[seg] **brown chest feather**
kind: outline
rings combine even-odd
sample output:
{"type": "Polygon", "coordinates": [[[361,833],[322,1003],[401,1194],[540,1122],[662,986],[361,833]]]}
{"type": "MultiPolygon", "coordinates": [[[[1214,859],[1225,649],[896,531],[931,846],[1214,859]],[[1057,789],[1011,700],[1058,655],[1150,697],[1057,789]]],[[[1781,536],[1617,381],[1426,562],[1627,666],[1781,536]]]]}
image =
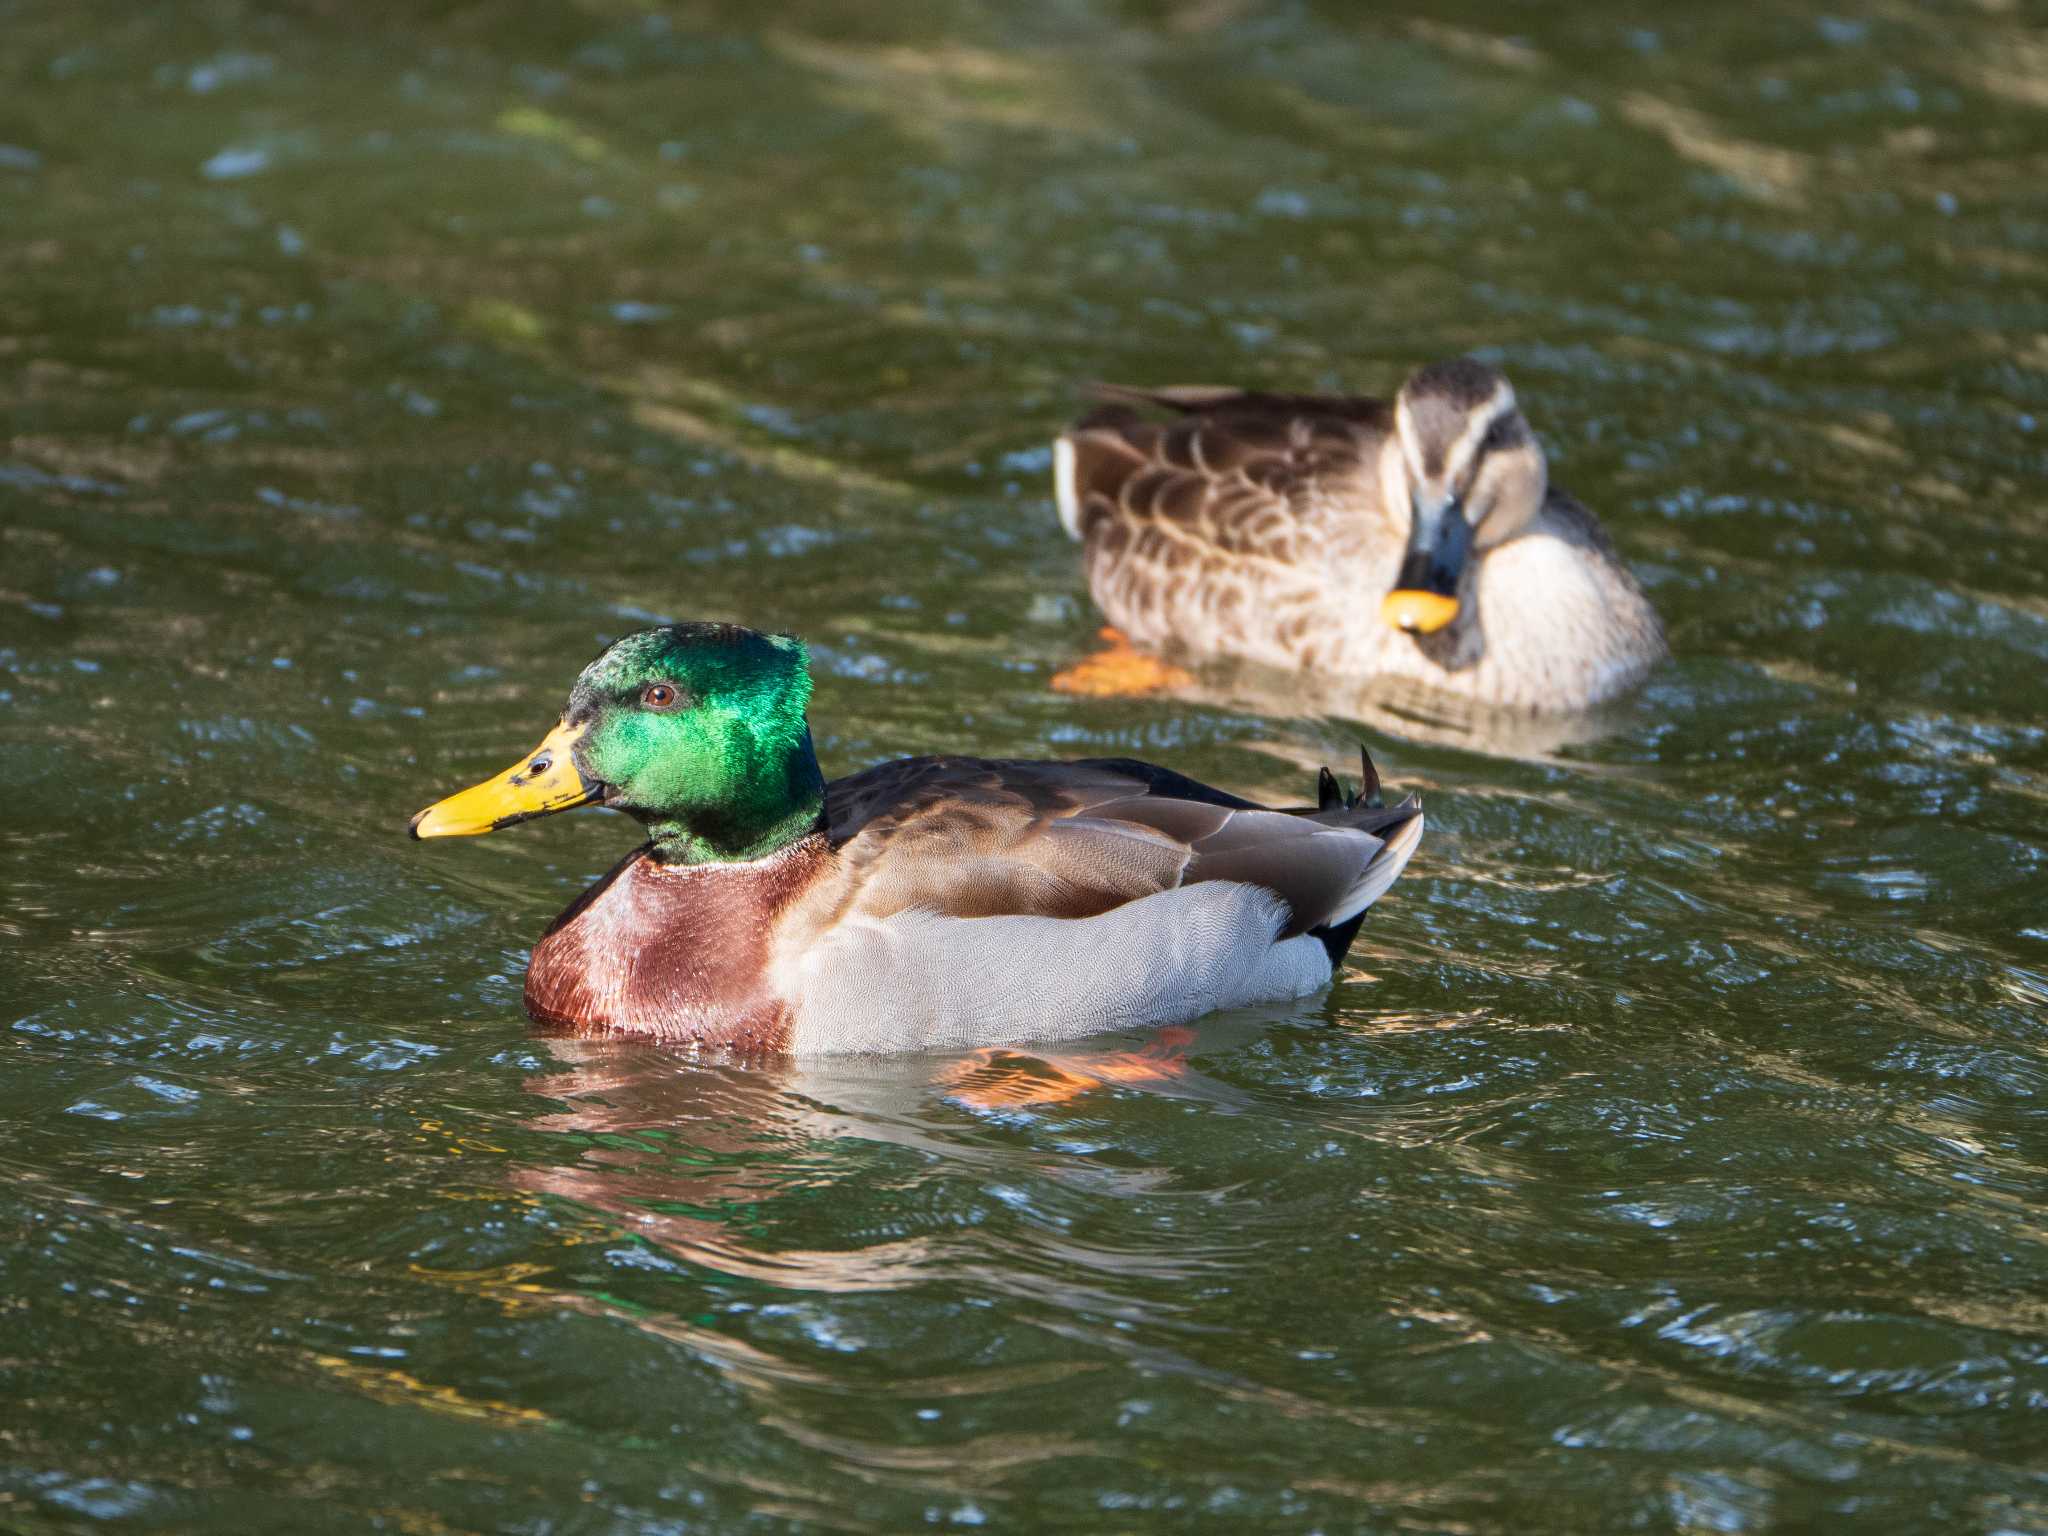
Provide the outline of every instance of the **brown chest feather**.
{"type": "Polygon", "coordinates": [[[525,989],[526,1011],[539,1022],[580,1031],[615,1030],[752,1051],[787,1050],[790,1024],[786,1002],[775,990],[768,969],[776,921],[831,856],[821,835],[807,838],[777,855],[751,864],[680,867],[661,866],[642,848],[626,858],[552,923],[531,954],[525,989]]]}

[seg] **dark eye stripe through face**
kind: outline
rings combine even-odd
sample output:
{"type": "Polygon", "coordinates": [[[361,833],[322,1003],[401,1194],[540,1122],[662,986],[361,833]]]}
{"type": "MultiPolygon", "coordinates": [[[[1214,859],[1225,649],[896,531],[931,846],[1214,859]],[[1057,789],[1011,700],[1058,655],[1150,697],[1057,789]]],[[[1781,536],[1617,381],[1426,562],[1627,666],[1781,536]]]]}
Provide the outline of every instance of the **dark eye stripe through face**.
{"type": "Polygon", "coordinates": [[[1511,410],[1495,418],[1480,446],[1481,456],[1518,444],[1525,435],[1525,430],[1518,416],[1511,410]]]}
{"type": "Polygon", "coordinates": [[[1404,383],[1397,404],[1397,425],[1412,474],[1428,484],[1468,484],[1479,462],[1493,445],[1487,438],[1501,420],[1518,420],[1514,391],[1504,376],[1471,359],[1457,359],[1421,369],[1404,383]]]}
{"type": "Polygon", "coordinates": [[[1530,440],[1529,429],[1517,410],[1511,404],[1497,414],[1473,449],[1460,477],[1462,487],[1468,490],[1483,468],[1489,455],[1521,447],[1530,440]]]}

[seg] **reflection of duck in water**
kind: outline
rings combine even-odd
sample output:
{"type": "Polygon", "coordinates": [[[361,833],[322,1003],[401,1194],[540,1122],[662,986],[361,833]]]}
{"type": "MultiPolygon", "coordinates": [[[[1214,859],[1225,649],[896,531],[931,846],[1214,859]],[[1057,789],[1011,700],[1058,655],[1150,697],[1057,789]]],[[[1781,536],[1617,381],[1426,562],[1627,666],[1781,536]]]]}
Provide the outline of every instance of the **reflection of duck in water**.
{"type": "MultiPolygon", "coordinates": [[[[463,1193],[501,1196],[450,1212],[443,1239],[412,1249],[405,1284],[438,1286],[487,1337],[513,1340],[517,1351],[450,1353],[407,1338],[402,1360],[365,1349],[314,1357],[352,1392],[529,1446],[543,1429],[691,1488],[690,1528],[763,1521],[838,1531],[859,1508],[867,1529],[910,1529],[936,1493],[972,1491],[985,1504],[1054,1470],[1100,1459],[1100,1435],[1036,1422],[1044,1390],[1083,1377],[1113,1406],[1127,1376],[1173,1372],[1228,1399],[1266,1403],[1293,1420],[1346,1414],[1181,1352],[1190,1298],[1242,1285],[1263,1254],[1261,1217],[1278,1222],[1264,1186],[1227,1167],[1212,1182],[1155,1143],[1142,1109],[1134,1135],[1106,1134],[1120,1150],[1074,1143],[1068,1110],[1037,1134],[960,1112],[956,1094],[934,1089],[931,1059],[840,1055],[741,1063],[628,1038],[549,1038],[535,1043],[542,1065],[523,1085],[540,1102],[463,1161],[463,1193]],[[1193,1230],[1148,1203],[1161,1195],[1243,1213],[1193,1230]],[[1144,1203],[1121,1225],[1073,1220],[1076,1200],[1144,1203]],[[907,1504],[876,1505],[878,1490],[894,1489],[907,1504]]],[[[1203,1049],[1230,1050],[1273,1022],[1252,1013],[1203,1023],[1203,1049]]],[[[1175,1092],[1220,1108],[1254,1107],[1253,1095],[1193,1072],[1175,1092]]],[[[596,1506],[639,1528],[651,1517],[601,1500],[596,1506]]],[[[576,1474],[563,1474],[564,1507],[577,1508],[576,1474]]]]}
{"type": "MultiPolygon", "coordinates": [[[[1057,440],[1055,474],[1060,518],[1082,545],[1090,590],[1107,618],[1135,644],[1355,680],[1404,680],[1487,708],[1553,712],[1584,710],[1637,686],[1667,651],[1657,617],[1590,511],[1548,484],[1546,461],[1505,377],[1468,358],[1425,366],[1404,383],[1395,400],[1265,395],[1220,388],[1105,389],[1110,401],[1057,440]],[[1138,404],[1174,412],[1172,421],[1148,420],[1138,404]]],[[[1143,691],[1161,682],[1160,663],[1122,647],[1064,674],[1056,685],[1087,692],[1143,691]]]]}
{"type": "Polygon", "coordinates": [[[946,1048],[1081,1036],[1113,1028],[1182,1022],[1213,1010],[1300,997],[1327,984],[1369,908],[1403,870],[1423,831],[1417,803],[1382,809],[1371,791],[1346,800],[1326,775],[1318,808],[1272,811],[1164,769],[1122,758],[1060,763],[916,757],[825,783],[805,723],[810,677],[801,643],[728,625],[684,624],[628,635],[582,672],[558,727],[512,770],[416,815],[414,837],[475,834],[593,802],[628,812],[652,837],[570,907],[535,946],[525,987],[528,1011],[546,1023],[765,1051],[868,1051],[946,1048]]]}
{"type": "Polygon", "coordinates": [[[558,1038],[546,1042],[552,1068],[526,1085],[560,1107],[530,1123],[534,1130],[569,1133],[557,1159],[522,1166],[516,1183],[532,1192],[567,1199],[627,1222],[631,1231],[678,1257],[747,1279],[825,1291],[886,1289],[902,1283],[926,1257],[916,1245],[872,1244],[854,1253],[761,1247],[731,1214],[772,1200],[788,1186],[790,1163],[813,1159],[838,1139],[920,1142],[915,1116],[927,1094],[929,1074],[895,1057],[886,1063],[849,1059],[846,1073],[804,1081],[791,1066],[760,1068],[703,1059],[639,1040],[558,1038]]]}
{"type": "MultiPolygon", "coordinates": [[[[962,1133],[961,1109],[1002,1113],[1061,1103],[1090,1087],[1114,1086],[1233,1106],[1241,1101],[1234,1089],[1190,1069],[1183,1052],[1197,1040],[1194,1031],[1176,1026],[1136,1050],[1050,1054],[983,1051],[961,1058],[832,1056],[741,1065],[625,1038],[552,1038],[544,1044],[553,1061],[526,1086],[559,1107],[528,1123],[532,1130],[571,1134],[558,1159],[523,1165],[515,1182],[530,1192],[564,1198],[626,1221],[638,1235],[691,1262],[767,1283],[830,1291],[889,1289],[914,1279],[933,1256],[922,1242],[870,1244],[855,1253],[761,1244],[750,1223],[730,1219],[822,1178],[833,1149],[886,1144],[907,1147],[951,1163],[986,1162],[999,1175],[1010,1170],[1016,1153],[962,1133]],[[792,1182],[792,1165],[807,1168],[811,1176],[792,1182]]],[[[1207,1046],[1228,1048],[1265,1024],[1254,1014],[1203,1026],[1207,1046]]],[[[1153,1183],[1151,1172],[1124,1170],[1135,1187],[1153,1183]]]]}
{"type": "Polygon", "coordinates": [[[1306,723],[1309,729],[1270,740],[1247,740],[1241,744],[1313,771],[1326,751],[1317,738],[1356,738],[1361,727],[1409,742],[1535,762],[1556,761],[1575,745],[1609,736],[1626,722],[1637,707],[1632,699],[1577,712],[1527,711],[1490,706],[1404,678],[1350,679],[1236,661],[1215,662],[1194,672],[1133,648],[1119,632],[1106,626],[1101,632],[1110,647],[1054,678],[1054,686],[1064,691],[1143,696],[1204,709],[1306,723]],[[1300,750],[1287,750],[1288,738],[1303,742],[1300,750]]]}

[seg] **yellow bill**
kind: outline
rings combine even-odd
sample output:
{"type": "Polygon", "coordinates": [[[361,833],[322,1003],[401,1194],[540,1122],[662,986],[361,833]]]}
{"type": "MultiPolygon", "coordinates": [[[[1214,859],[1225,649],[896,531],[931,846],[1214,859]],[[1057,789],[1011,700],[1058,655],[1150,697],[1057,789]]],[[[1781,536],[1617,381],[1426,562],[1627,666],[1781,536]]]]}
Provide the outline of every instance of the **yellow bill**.
{"type": "Polygon", "coordinates": [[[585,779],[573,761],[572,748],[588,726],[587,720],[574,726],[558,723],[537,748],[504,773],[444,799],[413,816],[408,828],[414,839],[484,834],[519,822],[591,803],[603,794],[605,785],[585,779]]]}
{"type": "Polygon", "coordinates": [[[1455,618],[1459,610],[1459,603],[1456,598],[1418,589],[1396,588],[1384,598],[1381,611],[1383,620],[1394,627],[1413,633],[1430,634],[1442,629],[1455,618]]]}

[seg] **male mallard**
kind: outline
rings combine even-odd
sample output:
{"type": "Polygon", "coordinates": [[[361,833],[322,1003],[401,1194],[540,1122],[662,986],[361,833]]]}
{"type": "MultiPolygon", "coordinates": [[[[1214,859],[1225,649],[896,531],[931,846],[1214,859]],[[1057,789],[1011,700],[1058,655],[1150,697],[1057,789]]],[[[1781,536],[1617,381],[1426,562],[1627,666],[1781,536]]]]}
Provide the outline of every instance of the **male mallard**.
{"type": "Polygon", "coordinates": [[[1113,624],[1138,644],[1356,678],[1395,677],[1504,709],[1574,711],[1605,701],[1637,685],[1667,652],[1657,616],[1588,509],[1547,483],[1546,460],[1503,375],[1471,359],[1427,365],[1405,381],[1395,399],[1263,395],[1224,388],[1102,389],[1110,401],[1056,440],[1055,473],[1058,508],[1066,529],[1081,542],[1091,594],[1113,624]],[[1179,419],[1148,421],[1133,405],[1164,407],[1179,419]]]}
{"type": "Polygon", "coordinates": [[[1318,809],[1272,811],[1147,763],[1114,758],[1065,763],[922,756],[893,762],[826,784],[804,718],[812,684],[801,642],[729,625],[685,623],[627,635],[581,672],[559,724],[510,771],[433,805],[410,822],[414,838],[476,834],[586,804],[622,809],[651,835],[553,922],[532,953],[524,992],[529,1013],[545,1023],[765,1051],[869,1051],[985,1045],[1185,1021],[1214,1009],[1298,997],[1326,985],[1369,907],[1404,869],[1424,829],[1420,805],[1372,806],[1374,780],[1347,802],[1325,769],[1318,809]]]}

